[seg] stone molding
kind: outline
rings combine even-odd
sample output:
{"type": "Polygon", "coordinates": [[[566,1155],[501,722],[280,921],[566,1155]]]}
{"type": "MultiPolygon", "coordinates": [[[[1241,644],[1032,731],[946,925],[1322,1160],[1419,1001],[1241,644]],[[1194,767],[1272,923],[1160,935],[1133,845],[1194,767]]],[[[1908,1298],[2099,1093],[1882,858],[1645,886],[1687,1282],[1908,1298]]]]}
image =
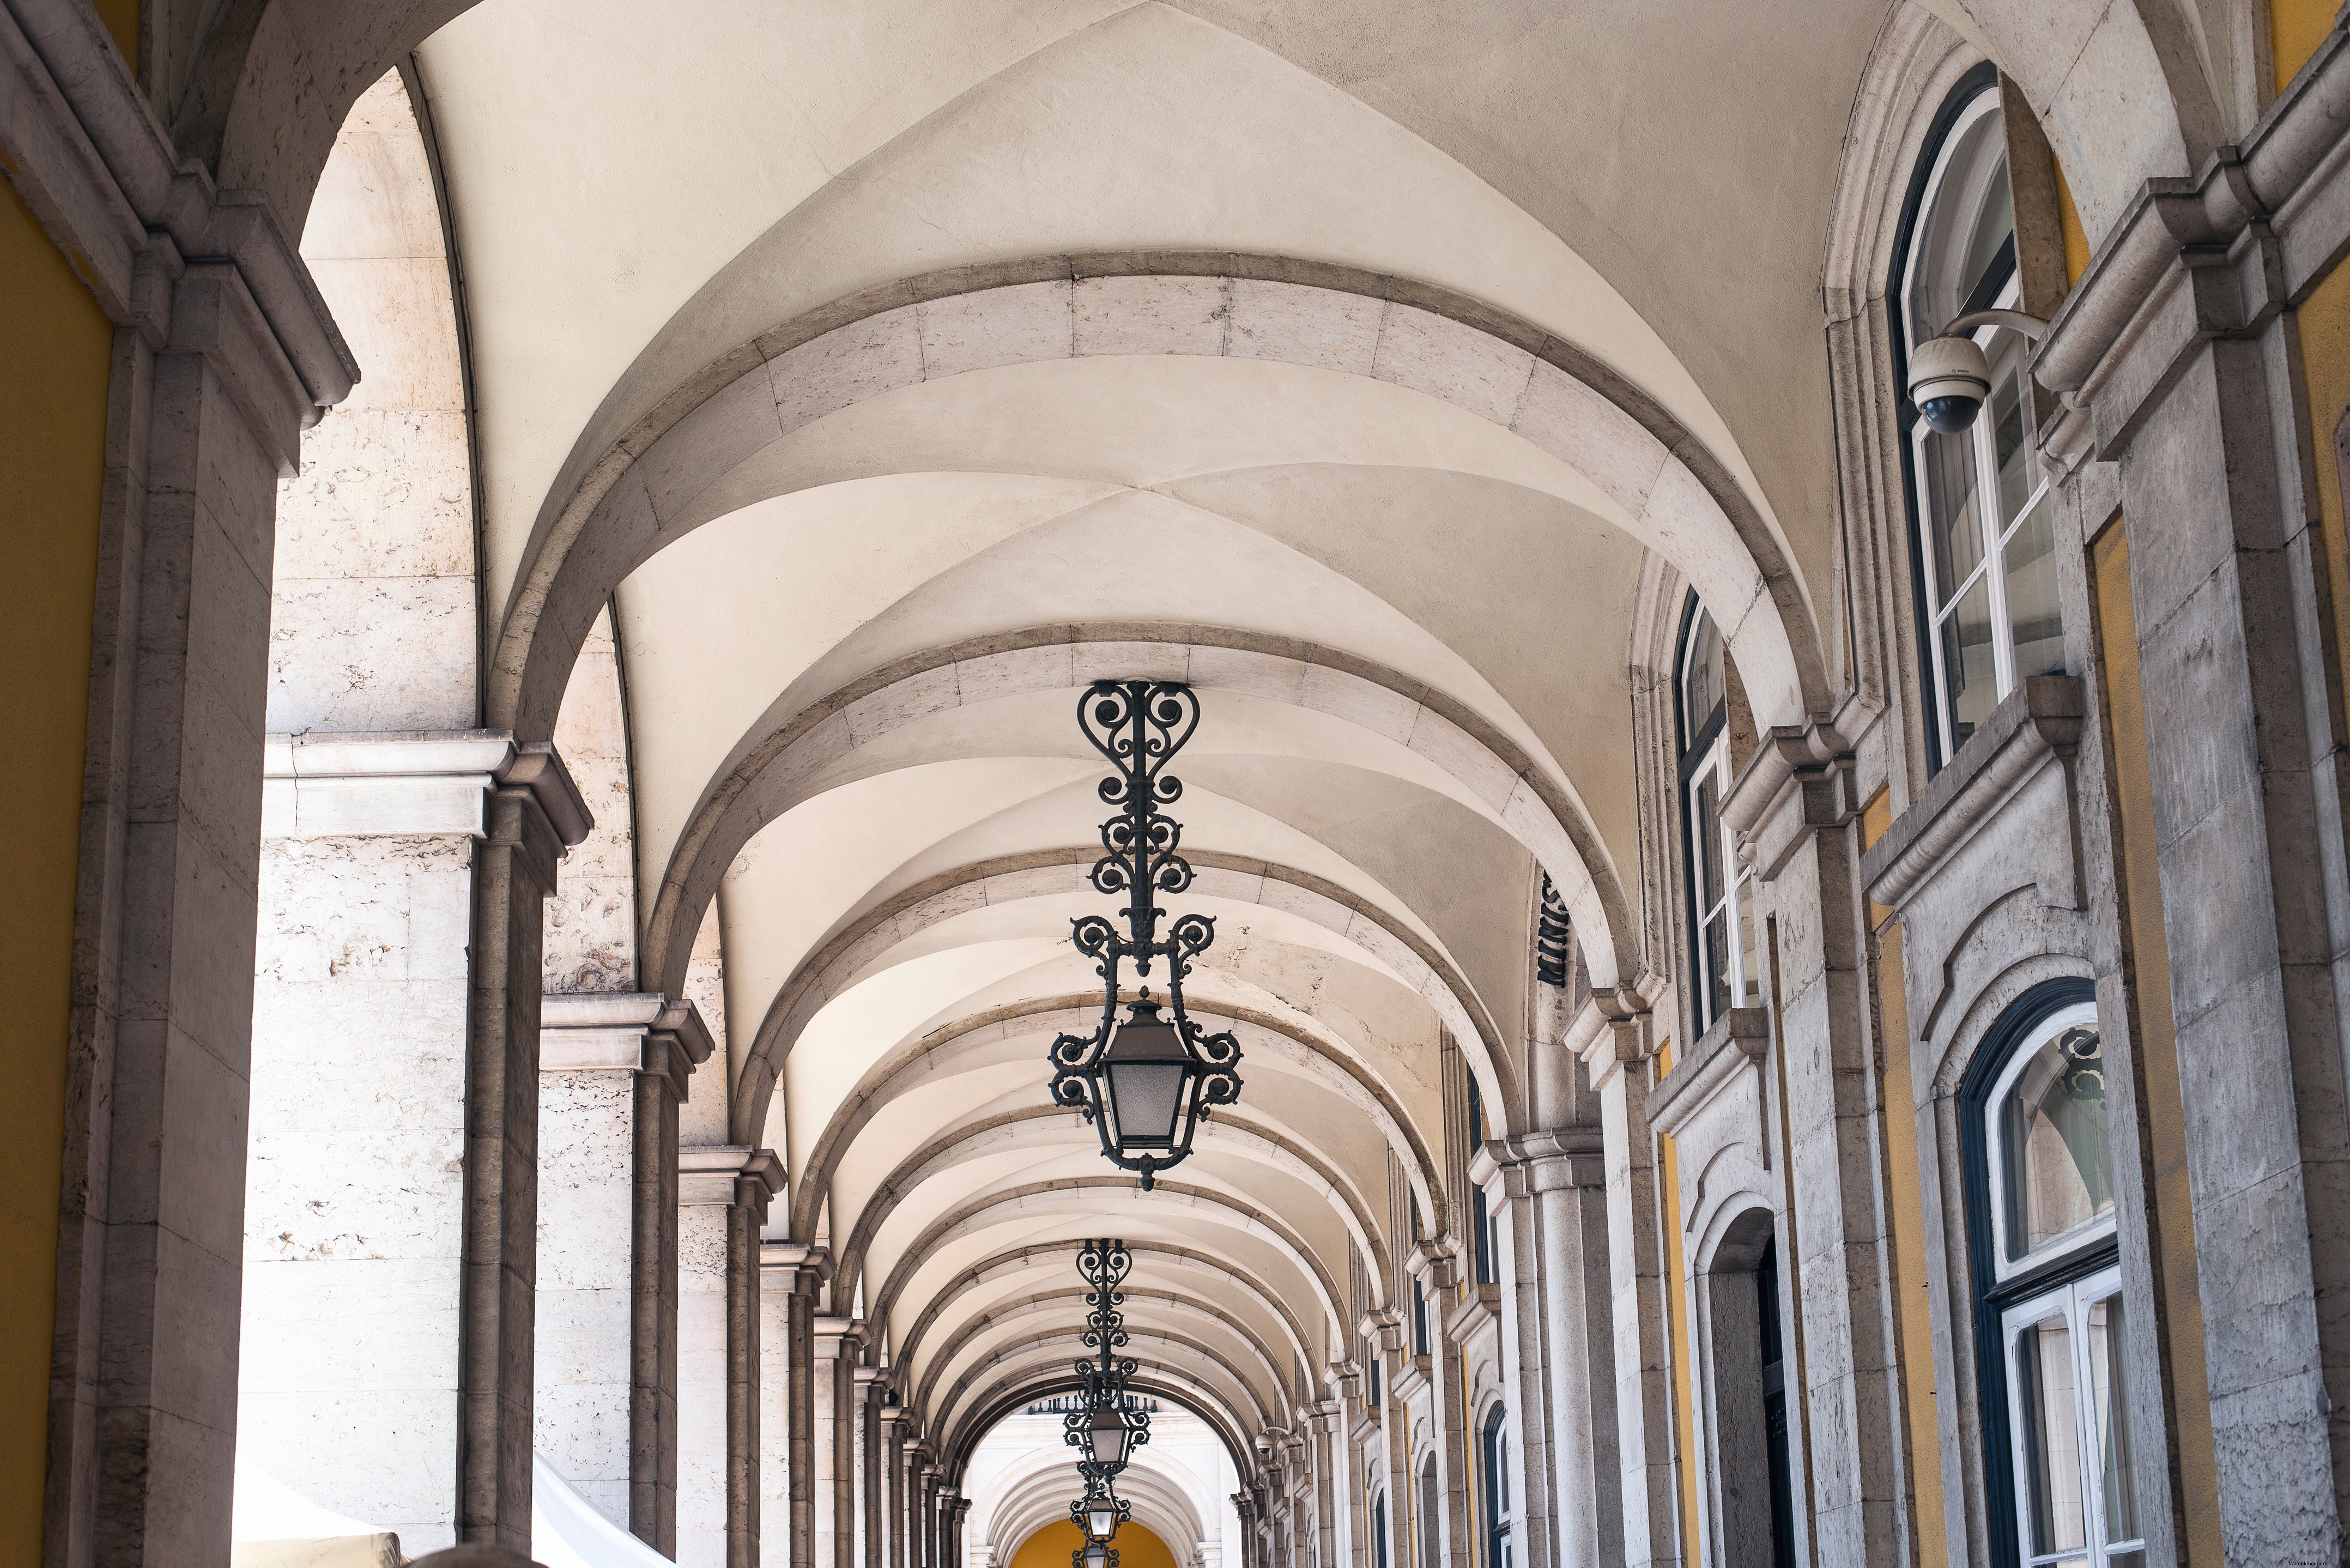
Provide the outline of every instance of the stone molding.
{"type": "Polygon", "coordinates": [[[200,279],[222,284],[260,330],[252,337],[271,350],[256,361],[207,348],[244,412],[288,472],[298,461],[299,431],[347,395],[360,373],[305,264],[265,199],[255,192],[219,191],[199,161],[182,158],[94,9],[81,0],[0,0],[0,167],[112,322],[140,331],[151,348],[206,348],[203,322],[187,319],[210,308],[185,286],[200,279]]]}
{"type": "Polygon", "coordinates": [[[785,1178],[782,1161],[773,1149],[723,1144],[720,1146],[686,1146],[679,1150],[680,1169],[679,1199],[681,1206],[709,1206],[752,1202],[764,1213],[767,1200],[783,1189],[785,1178]]]}
{"type": "Polygon", "coordinates": [[[1470,1179],[1482,1188],[1500,1177],[1506,1199],[1522,1199],[1539,1193],[1580,1188],[1605,1189],[1604,1132],[1597,1127],[1565,1127],[1510,1136],[1483,1143],[1471,1157],[1467,1168],[1470,1179]]]}
{"type": "Polygon", "coordinates": [[[1393,1306],[1377,1308],[1366,1313],[1357,1324],[1357,1332],[1360,1335],[1373,1339],[1383,1354],[1398,1353],[1404,1347],[1401,1313],[1393,1306]]]}
{"type": "Polygon", "coordinates": [[[1832,727],[1815,722],[1801,726],[1778,726],[1768,731],[1722,803],[1722,818],[1760,881],[1772,882],[1813,832],[1841,826],[1859,816],[1861,806],[1853,746],[1832,727]]]}
{"type": "Polygon", "coordinates": [[[796,1241],[762,1241],[758,1251],[762,1275],[777,1274],[787,1293],[813,1293],[831,1275],[832,1261],[828,1248],[796,1241]]]}
{"type": "Polygon", "coordinates": [[[2042,433],[2041,448],[2062,471],[2089,457],[2112,461],[2188,350],[2206,338],[2257,333],[2277,312],[2298,301],[2330,270],[2350,231],[2350,40],[2338,25],[2240,143],[2218,148],[2193,177],[2149,179],[2117,221],[2029,362],[2035,378],[2061,395],[2065,410],[2042,433]]]}
{"type": "Polygon", "coordinates": [[[1433,1288],[1446,1288],[1456,1282],[1458,1276],[1458,1261],[1454,1245],[1450,1239],[1440,1237],[1417,1241],[1407,1255],[1405,1268],[1413,1276],[1425,1275],[1424,1284],[1433,1288]]]}
{"type": "MultiPolygon", "coordinates": [[[[2001,806],[2052,758],[2070,769],[2086,717],[2086,686],[2079,676],[2041,676],[2029,678],[2005,698],[1921,794],[1861,857],[1862,878],[1872,900],[1899,909],[1976,833],[1997,817],[2001,806]]],[[[2076,834],[2071,886],[2082,887],[2076,834]]]]}
{"type": "Polygon", "coordinates": [[[1462,1300],[1442,1318],[1441,1328],[1448,1344],[1462,1345],[1477,1333],[1499,1324],[1500,1285],[1489,1283],[1471,1284],[1462,1300]]]}
{"type": "MultiPolygon", "coordinates": [[[[1657,1054],[1658,1041],[1652,1027],[1653,1001],[1643,990],[1625,989],[1595,992],[1568,1026],[1561,1047],[1585,1064],[1594,1094],[1604,1090],[1627,1064],[1641,1062],[1657,1054]]],[[[1664,989],[1661,981],[1656,981],[1657,991],[1664,989]]]]}
{"type": "MultiPolygon", "coordinates": [[[[1692,1051],[1657,1084],[1647,1102],[1650,1126],[1657,1132],[1675,1138],[1746,1069],[1752,1068],[1761,1097],[1762,1066],[1772,1043],[1769,1010],[1761,1007],[1731,1008],[1717,1018],[1692,1051]]],[[[1768,1138],[1761,1144],[1768,1167],[1768,1138]]]]}
{"type": "Polygon", "coordinates": [[[689,999],[670,999],[660,993],[547,993],[541,998],[540,1072],[629,1071],[668,1079],[678,1102],[686,1102],[691,1074],[712,1056],[715,1045],[694,1003],[689,999]]]}
{"type": "Polygon", "coordinates": [[[268,736],[264,747],[263,837],[301,839],[342,836],[488,836],[487,797],[499,789],[525,790],[565,848],[584,841],[595,820],[551,742],[517,743],[508,731],[476,730],[441,732],[353,732],[268,736]]]}

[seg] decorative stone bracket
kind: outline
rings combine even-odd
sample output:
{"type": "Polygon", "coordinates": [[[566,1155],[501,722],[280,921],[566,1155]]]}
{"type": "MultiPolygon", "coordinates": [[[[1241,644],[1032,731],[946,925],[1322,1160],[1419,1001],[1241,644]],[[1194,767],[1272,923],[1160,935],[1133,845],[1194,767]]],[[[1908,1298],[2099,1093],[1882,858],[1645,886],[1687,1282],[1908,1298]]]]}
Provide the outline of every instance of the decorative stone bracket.
{"type": "Polygon", "coordinates": [[[1647,1101],[1650,1126],[1655,1132],[1679,1140],[1697,1118],[1747,1071],[1752,1070],[1757,1121],[1754,1130],[1759,1161],[1764,1169],[1770,1168],[1770,1133],[1764,1067],[1771,1042],[1771,1019],[1767,1008],[1731,1008],[1720,1016],[1677,1069],[1660,1081],[1647,1101]]]}
{"type": "Polygon", "coordinates": [[[2058,865],[2044,857],[2037,869],[2042,901],[2050,907],[2077,909],[2086,907],[2073,763],[2086,714],[2085,685],[2078,676],[2030,677],[2004,699],[1929,786],[1862,857],[1862,876],[1871,899],[1898,910],[1985,826],[1999,819],[2002,806],[2052,759],[2064,767],[2074,821],[2067,835],[2069,852],[2058,865]]]}
{"type": "MultiPolygon", "coordinates": [[[[742,1203],[755,1208],[763,1221],[768,1203],[785,1187],[785,1176],[782,1161],[774,1150],[740,1146],[689,1146],[680,1149],[680,1203],[687,1206],[742,1203]]],[[[765,1263],[765,1248],[761,1249],[762,1265],[765,1263]]]]}
{"type": "Polygon", "coordinates": [[[1522,1134],[1484,1143],[1472,1154],[1466,1170],[1471,1181],[1481,1187],[1488,1186],[1500,1176],[1505,1198],[1517,1199],[1538,1193],[1578,1188],[1605,1187],[1604,1135],[1598,1127],[1567,1127],[1522,1134]]]}
{"type": "Polygon", "coordinates": [[[1429,1238],[1416,1242],[1406,1258],[1406,1271],[1416,1276],[1423,1276],[1423,1283],[1431,1288],[1447,1288],[1458,1282],[1458,1260],[1454,1245],[1449,1238],[1429,1238]]]}
{"type": "Polygon", "coordinates": [[[1830,726],[1816,723],[1771,728],[1723,801],[1722,818],[1760,881],[1772,882],[1812,833],[1840,826],[1858,816],[1860,810],[1853,747],[1830,726]]]}

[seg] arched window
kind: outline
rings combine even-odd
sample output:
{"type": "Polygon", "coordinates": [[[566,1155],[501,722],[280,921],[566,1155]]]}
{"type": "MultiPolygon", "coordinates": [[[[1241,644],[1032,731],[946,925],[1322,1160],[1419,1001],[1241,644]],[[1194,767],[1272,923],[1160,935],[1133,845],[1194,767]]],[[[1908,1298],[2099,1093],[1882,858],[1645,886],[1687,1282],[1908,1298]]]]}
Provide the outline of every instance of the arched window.
{"type": "Polygon", "coordinates": [[[1740,863],[1721,819],[1722,804],[1737,771],[1753,753],[1755,732],[1737,672],[1711,614],[1691,596],[1685,615],[1677,677],[1679,732],[1695,1014],[1692,1033],[1701,1034],[1724,1011],[1747,1004],[1759,995],[1761,982],[1751,872],[1740,863]]]}
{"type": "MultiPolygon", "coordinates": [[[[1984,328],[1974,334],[1988,356],[1994,387],[1971,428],[1950,434],[1935,432],[1905,400],[1902,405],[1931,742],[1935,764],[1948,759],[2022,678],[2062,670],[2065,661],[2055,576],[2055,540],[2047,484],[2033,457],[2034,410],[2024,363],[2029,345],[2012,330],[1984,328]]],[[[1939,114],[1912,184],[1892,283],[1905,346],[1937,337],[1964,312],[2019,305],[2015,222],[2000,89],[1995,73],[1986,65],[1965,78],[1939,114]]]]}
{"type": "Polygon", "coordinates": [[[1413,1317],[1413,1348],[1415,1355],[1425,1356],[1430,1355],[1429,1314],[1425,1288],[1420,1279],[1416,1274],[1411,1281],[1411,1299],[1413,1317]]]}
{"type": "MultiPolygon", "coordinates": [[[[1473,1275],[1476,1284],[1498,1283],[1498,1240],[1494,1216],[1483,1188],[1471,1184],[1473,1231],[1473,1275]]],[[[1481,1092],[1473,1075],[1468,1078],[1468,1099],[1471,1149],[1481,1148],[1488,1137],[1481,1092]]]]}
{"type": "Polygon", "coordinates": [[[1388,1538],[1388,1513],[1387,1497],[1384,1490],[1374,1494],[1371,1505],[1371,1568],[1391,1568],[1388,1538]]]}
{"type": "Polygon", "coordinates": [[[1996,1547],[2014,1568],[2137,1568],[2144,1548],[2135,1512],[2124,1390],[2123,1314],[2102,1043],[2092,991],[2085,981],[2038,987],[2005,1015],[1978,1054],[1962,1087],[1968,1152],[1968,1225],[1977,1303],[1976,1332],[1996,1547]]]}
{"type": "Polygon", "coordinates": [[[1376,1340],[1367,1342],[1365,1359],[1366,1366],[1365,1399],[1367,1413],[1377,1414],[1383,1401],[1383,1353],[1376,1340]]]}
{"type": "Polygon", "coordinates": [[[1498,1403],[1489,1413],[1482,1429],[1481,1453],[1485,1509],[1486,1568],[1510,1568],[1510,1498],[1505,1411],[1498,1403]]]}

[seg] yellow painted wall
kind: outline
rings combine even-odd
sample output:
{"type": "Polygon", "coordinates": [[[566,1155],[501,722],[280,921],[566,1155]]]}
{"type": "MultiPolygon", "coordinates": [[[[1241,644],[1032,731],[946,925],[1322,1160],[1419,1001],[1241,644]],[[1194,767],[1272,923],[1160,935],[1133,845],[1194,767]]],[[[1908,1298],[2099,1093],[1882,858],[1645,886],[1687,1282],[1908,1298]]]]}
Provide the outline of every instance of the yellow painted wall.
{"type": "MultiPolygon", "coordinates": [[[[54,1319],[74,910],[112,328],[14,189],[0,179],[0,720],[8,726],[7,766],[0,769],[0,982],[14,1000],[5,1022],[10,1092],[0,1099],[0,1563],[40,1561],[49,1357],[54,1319]]],[[[99,0],[98,9],[124,56],[135,62],[140,0],[99,0]]]]}
{"type": "MultiPolygon", "coordinates": [[[[1011,1568],[1070,1568],[1071,1553],[1084,1546],[1084,1531],[1072,1521],[1061,1520],[1046,1526],[1023,1542],[1013,1556],[1011,1568]]],[[[1176,1559],[1167,1544],[1153,1532],[1139,1523],[1130,1522],[1119,1527],[1112,1544],[1118,1556],[1118,1568],[1176,1568],[1176,1559]]]]}
{"type": "Polygon", "coordinates": [[[2334,25],[2337,0],[2270,0],[2271,29],[2275,87],[2281,92],[2314,54],[2334,25]]]}
{"type": "Polygon", "coordinates": [[[85,746],[111,327],[13,189],[0,184],[0,713],[7,726],[7,765],[0,770],[0,985],[7,992],[9,1093],[0,1096],[0,1563],[39,1561],[48,1366],[53,1324],[79,805],[85,746]]]}

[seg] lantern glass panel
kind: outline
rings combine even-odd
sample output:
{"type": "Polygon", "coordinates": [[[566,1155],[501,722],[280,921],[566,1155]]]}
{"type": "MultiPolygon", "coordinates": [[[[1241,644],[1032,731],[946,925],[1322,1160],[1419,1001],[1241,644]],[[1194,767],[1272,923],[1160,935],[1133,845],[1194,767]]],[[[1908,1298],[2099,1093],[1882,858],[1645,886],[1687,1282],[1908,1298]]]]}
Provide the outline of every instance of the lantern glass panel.
{"type": "Polygon", "coordinates": [[[1087,1525],[1089,1534],[1097,1540],[1107,1541],[1114,1533],[1118,1523],[1115,1509],[1107,1501],[1098,1501],[1088,1506],[1087,1516],[1087,1525]]]}
{"type": "Polygon", "coordinates": [[[1125,1460],[1128,1429],[1121,1413],[1115,1407],[1106,1406],[1095,1410],[1090,1423],[1089,1433],[1092,1456],[1096,1464],[1103,1466],[1122,1466],[1125,1460]]]}
{"type": "Polygon", "coordinates": [[[1103,1058],[1110,1109],[1118,1144],[1127,1147],[1172,1147],[1190,1062],[1173,1025],[1137,1008],[1134,1015],[1121,1025],[1103,1058]]]}

